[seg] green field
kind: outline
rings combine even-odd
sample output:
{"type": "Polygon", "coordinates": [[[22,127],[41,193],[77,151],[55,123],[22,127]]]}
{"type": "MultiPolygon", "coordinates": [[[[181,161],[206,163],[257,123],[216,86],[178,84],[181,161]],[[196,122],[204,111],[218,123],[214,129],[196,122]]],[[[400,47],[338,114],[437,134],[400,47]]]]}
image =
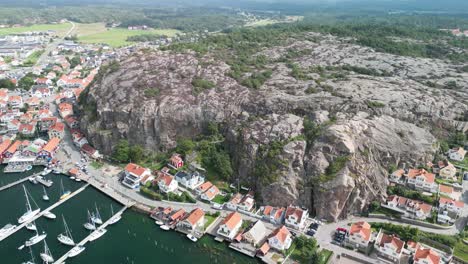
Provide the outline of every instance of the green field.
{"type": "Polygon", "coordinates": [[[109,45],[113,47],[120,47],[128,45],[134,42],[127,42],[127,37],[132,36],[146,34],[165,35],[171,37],[180,31],[169,29],[164,29],[142,30],[129,30],[121,28],[112,28],[98,33],[90,34],[83,34],[82,36],[78,35],[79,42],[94,44],[105,44],[109,45]]]}
{"type": "Polygon", "coordinates": [[[0,29],[0,35],[4,35],[15,34],[33,31],[44,31],[51,30],[56,31],[59,36],[63,36],[71,29],[72,25],[69,23],[63,23],[59,24],[40,24],[28,26],[21,27],[1,28],[0,29]]]}
{"type": "Polygon", "coordinates": [[[37,62],[39,58],[44,52],[44,50],[34,51],[23,63],[22,66],[26,67],[30,67],[35,65],[37,62]]]}
{"type": "Polygon", "coordinates": [[[455,246],[453,254],[459,258],[465,261],[468,261],[468,245],[462,242],[464,241],[459,241],[455,246]]]}

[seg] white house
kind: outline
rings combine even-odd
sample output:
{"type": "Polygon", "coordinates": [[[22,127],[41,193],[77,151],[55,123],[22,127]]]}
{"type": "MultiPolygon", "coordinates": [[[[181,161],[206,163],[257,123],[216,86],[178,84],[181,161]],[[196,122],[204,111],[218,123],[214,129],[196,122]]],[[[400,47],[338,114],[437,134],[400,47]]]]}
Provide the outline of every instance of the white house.
{"type": "Polygon", "coordinates": [[[308,215],[308,210],[304,210],[298,207],[293,206],[289,206],[286,211],[285,218],[285,222],[286,226],[291,227],[296,229],[300,229],[304,228],[306,219],[307,219],[308,215]]]}
{"type": "Polygon", "coordinates": [[[236,236],[240,229],[243,223],[241,215],[237,212],[232,212],[228,215],[227,215],[221,223],[217,231],[217,234],[230,240],[231,240],[236,236]]]}
{"type": "Polygon", "coordinates": [[[164,193],[168,193],[176,191],[178,187],[178,183],[174,178],[173,176],[163,173],[159,173],[157,180],[156,179],[159,189],[164,193]]]}
{"type": "Polygon", "coordinates": [[[194,189],[204,182],[205,180],[204,176],[197,172],[190,172],[180,171],[176,173],[175,177],[176,181],[177,181],[183,186],[190,189],[194,189]]]}
{"type": "Polygon", "coordinates": [[[377,251],[377,254],[396,263],[399,263],[405,243],[404,241],[393,235],[389,235],[385,234],[380,230],[375,243],[374,246],[377,251]]]}
{"type": "Polygon", "coordinates": [[[446,179],[455,180],[456,178],[457,169],[456,168],[452,163],[448,162],[447,162],[445,166],[441,167],[439,170],[439,176],[442,178],[446,179]]]}
{"type": "Polygon", "coordinates": [[[254,205],[255,201],[253,195],[249,194],[248,194],[244,196],[238,205],[238,209],[240,210],[247,211],[247,212],[251,211],[254,205]]]}
{"type": "Polygon", "coordinates": [[[262,221],[258,220],[249,230],[242,235],[243,239],[254,246],[257,246],[264,239],[267,234],[268,231],[262,221]]]}
{"type": "Polygon", "coordinates": [[[203,194],[204,193],[210,188],[214,185],[209,181],[206,182],[198,186],[195,190],[196,194],[199,195],[203,194]]]}
{"type": "Polygon", "coordinates": [[[462,148],[463,147],[457,147],[459,148],[454,148],[449,150],[447,154],[449,158],[449,159],[457,161],[463,161],[467,151],[462,148]]]}
{"type": "Polygon", "coordinates": [[[372,233],[370,224],[366,222],[363,221],[355,223],[351,226],[349,233],[349,236],[345,239],[348,245],[358,249],[365,249],[368,247],[371,237],[372,233]]]}
{"type": "Polygon", "coordinates": [[[279,251],[287,250],[291,245],[292,243],[292,239],[290,231],[283,225],[275,230],[272,234],[268,241],[270,248],[273,248],[279,251]]]}
{"type": "Polygon", "coordinates": [[[262,219],[271,223],[274,224],[278,225],[282,223],[283,222],[286,209],[283,207],[279,208],[270,206],[266,206],[262,208],[261,207],[262,215],[262,219]]]}
{"type": "Polygon", "coordinates": [[[236,211],[238,206],[242,199],[243,195],[239,193],[234,194],[231,198],[225,205],[229,210],[236,211]]]}
{"type": "Polygon", "coordinates": [[[186,215],[182,220],[177,223],[177,228],[183,229],[185,231],[189,233],[195,232],[196,231],[203,232],[204,222],[205,222],[204,218],[205,214],[203,210],[199,208],[196,208],[186,215]]]}
{"type": "Polygon", "coordinates": [[[140,182],[146,180],[150,175],[151,177],[151,172],[149,169],[145,168],[133,163],[128,163],[124,170],[125,175],[122,184],[130,188],[136,188],[140,186],[140,182]]]}
{"type": "Polygon", "coordinates": [[[426,171],[427,170],[421,169],[410,169],[407,174],[408,184],[418,190],[426,191],[436,193],[438,190],[438,186],[436,182],[435,184],[435,175],[426,171]]]}
{"type": "Polygon", "coordinates": [[[439,209],[442,210],[447,210],[447,211],[455,213],[456,215],[460,215],[461,211],[463,210],[464,204],[462,201],[458,201],[451,199],[443,197],[440,197],[439,200],[439,209]]]}
{"type": "Polygon", "coordinates": [[[202,194],[201,195],[200,197],[202,200],[209,201],[213,200],[220,192],[216,185],[212,185],[207,191],[202,194]]]}
{"type": "Polygon", "coordinates": [[[423,220],[430,216],[432,211],[432,206],[421,201],[409,199],[408,198],[395,195],[392,195],[387,198],[386,202],[385,207],[405,214],[408,217],[423,220]]]}

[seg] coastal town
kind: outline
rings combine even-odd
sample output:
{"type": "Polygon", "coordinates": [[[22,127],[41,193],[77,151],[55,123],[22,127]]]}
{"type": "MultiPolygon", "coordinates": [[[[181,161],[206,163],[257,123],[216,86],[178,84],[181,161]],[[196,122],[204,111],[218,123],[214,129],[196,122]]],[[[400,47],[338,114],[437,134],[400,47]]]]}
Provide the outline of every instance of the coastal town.
{"type": "Polygon", "coordinates": [[[195,243],[204,236],[209,236],[220,243],[228,244],[229,248],[265,263],[300,263],[303,255],[316,254],[322,263],[400,263],[433,264],[467,263],[455,253],[462,242],[447,240],[446,236],[457,236],[465,230],[467,216],[468,164],[466,145],[448,149],[440,159],[415,167],[396,168],[388,173],[387,200],[376,201],[369,206],[368,213],[337,222],[316,219],[308,209],[295,204],[278,207],[259,202],[253,188],[234,182],[217,182],[208,180],[205,169],[187,161],[187,157],[174,152],[159,169],[151,169],[136,163],[117,164],[94,148],[80,129],[80,96],[99,74],[100,66],[131,52],[136,47],[113,48],[103,45],[82,44],[56,36],[54,32],[46,31],[4,36],[0,41],[0,159],[5,166],[4,173],[28,172],[35,166],[45,166],[44,173],[26,179],[50,187],[47,174],[53,172],[62,173],[75,180],[88,183],[126,206],[148,215],[160,230],[179,232],[195,243]],[[348,262],[335,262],[341,259],[348,262]],[[416,229],[421,231],[411,234],[416,229]]]}

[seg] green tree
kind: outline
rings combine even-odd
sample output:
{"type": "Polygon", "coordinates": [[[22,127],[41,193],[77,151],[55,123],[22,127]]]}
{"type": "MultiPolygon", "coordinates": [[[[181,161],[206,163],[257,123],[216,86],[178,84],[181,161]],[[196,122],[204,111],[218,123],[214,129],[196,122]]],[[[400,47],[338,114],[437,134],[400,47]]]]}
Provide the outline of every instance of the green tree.
{"type": "Polygon", "coordinates": [[[129,160],[130,149],[129,144],[127,140],[121,139],[115,147],[112,156],[112,158],[120,162],[128,162],[129,160]]]}
{"type": "Polygon", "coordinates": [[[143,160],[145,155],[144,154],[144,150],[142,146],[138,145],[133,145],[135,146],[130,147],[128,153],[128,157],[132,162],[136,162],[137,163],[143,160]]]}
{"type": "Polygon", "coordinates": [[[81,59],[80,56],[74,56],[73,58],[69,59],[70,67],[73,68],[80,64],[81,63],[81,59]]]}
{"type": "Polygon", "coordinates": [[[15,85],[11,80],[7,79],[0,79],[0,88],[6,88],[10,90],[13,90],[15,87],[15,85]]]}
{"type": "Polygon", "coordinates": [[[196,146],[194,142],[190,139],[181,139],[177,141],[177,146],[175,151],[180,154],[184,155],[184,156],[188,154],[194,150],[196,146]]]}
{"type": "Polygon", "coordinates": [[[33,86],[35,82],[34,80],[34,76],[32,74],[28,74],[22,78],[18,81],[18,87],[19,87],[26,90],[30,90],[32,86],[33,86]]]}

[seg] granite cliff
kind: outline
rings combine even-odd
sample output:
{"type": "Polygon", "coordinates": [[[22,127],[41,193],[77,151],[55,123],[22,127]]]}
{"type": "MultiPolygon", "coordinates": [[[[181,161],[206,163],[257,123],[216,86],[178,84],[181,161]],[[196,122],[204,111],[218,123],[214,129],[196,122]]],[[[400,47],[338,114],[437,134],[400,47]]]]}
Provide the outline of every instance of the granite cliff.
{"type": "Polygon", "coordinates": [[[467,101],[468,73],[459,73],[458,66],[439,60],[403,57],[382,53],[332,37],[309,33],[314,41],[296,39],[284,45],[264,49],[256,55],[263,55],[270,60],[266,67],[273,74],[258,89],[248,88],[229,76],[230,66],[210,53],[200,55],[192,52],[151,51],[143,50],[121,59],[111,67],[102,67],[98,80],[87,90],[82,102],[83,110],[82,127],[92,144],[104,153],[109,154],[118,140],[124,138],[132,144],[140,144],[151,150],[163,151],[174,148],[178,138],[191,138],[202,132],[207,123],[214,122],[221,124],[226,146],[230,153],[236,177],[254,184],[264,203],[281,206],[296,203],[312,209],[319,217],[334,220],[364,210],[370,201],[382,199],[387,185],[387,171],[390,166],[410,166],[432,160],[438,146],[435,135],[449,129],[467,130],[467,101]],[[275,142],[281,142],[281,148],[276,158],[282,162],[275,174],[274,181],[266,184],[256,176],[255,171],[259,158],[275,142]],[[292,50],[304,53],[292,59],[295,66],[291,70],[291,63],[281,62],[280,58],[292,50]],[[193,85],[195,79],[208,81],[214,84],[213,88],[198,89],[193,85]],[[312,122],[317,132],[312,137],[306,135],[312,122]],[[456,81],[457,89],[440,88],[452,81],[456,81]]]}

